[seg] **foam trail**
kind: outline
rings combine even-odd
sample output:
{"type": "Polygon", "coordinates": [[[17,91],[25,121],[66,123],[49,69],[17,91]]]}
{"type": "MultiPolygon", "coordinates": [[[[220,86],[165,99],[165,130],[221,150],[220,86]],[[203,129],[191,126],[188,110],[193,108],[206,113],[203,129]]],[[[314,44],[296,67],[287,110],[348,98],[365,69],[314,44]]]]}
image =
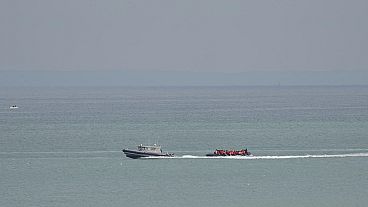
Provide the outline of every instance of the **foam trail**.
{"type": "Polygon", "coordinates": [[[268,159],[292,159],[313,158],[337,158],[358,157],[368,157],[368,153],[352,153],[350,154],[335,154],[327,155],[329,154],[311,155],[281,155],[273,156],[275,155],[257,156],[224,156],[214,157],[200,156],[188,155],[169,157],[148,157],[148,159],[230,159],[247,160],[268,159]]]}

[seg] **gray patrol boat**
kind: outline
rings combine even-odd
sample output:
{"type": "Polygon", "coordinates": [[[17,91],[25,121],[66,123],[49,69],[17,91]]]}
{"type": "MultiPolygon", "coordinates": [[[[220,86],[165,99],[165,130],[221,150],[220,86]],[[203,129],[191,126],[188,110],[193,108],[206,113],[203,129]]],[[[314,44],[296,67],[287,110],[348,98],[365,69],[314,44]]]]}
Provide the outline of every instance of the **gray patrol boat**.
{"type": "Polygon", "coordinates": [[[151,146],[146,146],[141,144],[137,146],[137,150],[124,149],[122,150],[126,156],[127,157],[135,159],[145,157],[171,157],[175,155],[172,153],[163,153],[161,149],[161,146],[155,144],[151,146]]]}

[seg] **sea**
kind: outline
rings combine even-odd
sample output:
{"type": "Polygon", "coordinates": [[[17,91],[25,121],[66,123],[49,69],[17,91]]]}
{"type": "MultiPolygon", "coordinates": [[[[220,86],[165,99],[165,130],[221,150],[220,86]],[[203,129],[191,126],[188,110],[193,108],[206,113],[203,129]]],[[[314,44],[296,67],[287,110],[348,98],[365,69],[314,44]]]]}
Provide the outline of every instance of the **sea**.
{"type": "Polygon", "coordinates": [[[0,207],[95,207],[140,206],[159,207],[188,206],[230,207],[249,206],[280,206],[367,207],[368,200],[368,86],[213,86],[157,87],[0,87],[0,207]],[[165,152],[175,153],[175,157],[167,158],[129,159],[120,151],[125,148],[135,149],[138,144],[159,144],[165,152]],[[252,157],[205,157],[216,149],[245,149],[253,153],[252,157]],[[17,105],[18,109],[9,109],[13,105],[17,105]]]}

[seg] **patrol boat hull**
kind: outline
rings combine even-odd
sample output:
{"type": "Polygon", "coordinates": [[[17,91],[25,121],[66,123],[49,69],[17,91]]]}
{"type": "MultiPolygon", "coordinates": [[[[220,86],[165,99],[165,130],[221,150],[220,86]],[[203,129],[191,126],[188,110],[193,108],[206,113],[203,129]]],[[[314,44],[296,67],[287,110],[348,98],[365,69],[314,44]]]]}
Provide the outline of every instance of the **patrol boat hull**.
{"type": "Polygon", "coordinates": [[[127,157],[135,159],[146,157],[171,157],[174,155],[172,154],[164,153],[148,152],[140,151],[136,150],[124,149],[122,150],[126,156],[127,157]]]}
{"type": "Polygon", "coordinates": [[[143,145],[141,144],[137,146],[137,150],[124,149],[122,150],[127,157],[135,159],[139,158],[148,157],[170,157],[174,155],[175,154],[169,153],[163,153],[161,149],[161,146],[155,144],[151,146],[143,145]]]}

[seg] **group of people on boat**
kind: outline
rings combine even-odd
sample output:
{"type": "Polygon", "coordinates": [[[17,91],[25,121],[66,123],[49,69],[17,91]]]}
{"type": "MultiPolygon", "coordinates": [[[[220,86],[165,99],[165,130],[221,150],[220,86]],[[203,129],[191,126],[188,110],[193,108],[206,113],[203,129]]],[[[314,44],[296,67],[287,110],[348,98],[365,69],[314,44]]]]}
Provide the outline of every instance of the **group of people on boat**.
{"type": "Polygon", "coordinates": [[[238,155],[243,156],[250,155],[250,153],[247,149],[237,150],[226,150],[216,149],[214,153],[214,155],[221,156],[236,156],[238,155]]]}
{"type": "Polygon", "coordinates": [[[13,105],[8,108],[13,109],[17,109],[19,107],[15,105],[13,105]]]}

